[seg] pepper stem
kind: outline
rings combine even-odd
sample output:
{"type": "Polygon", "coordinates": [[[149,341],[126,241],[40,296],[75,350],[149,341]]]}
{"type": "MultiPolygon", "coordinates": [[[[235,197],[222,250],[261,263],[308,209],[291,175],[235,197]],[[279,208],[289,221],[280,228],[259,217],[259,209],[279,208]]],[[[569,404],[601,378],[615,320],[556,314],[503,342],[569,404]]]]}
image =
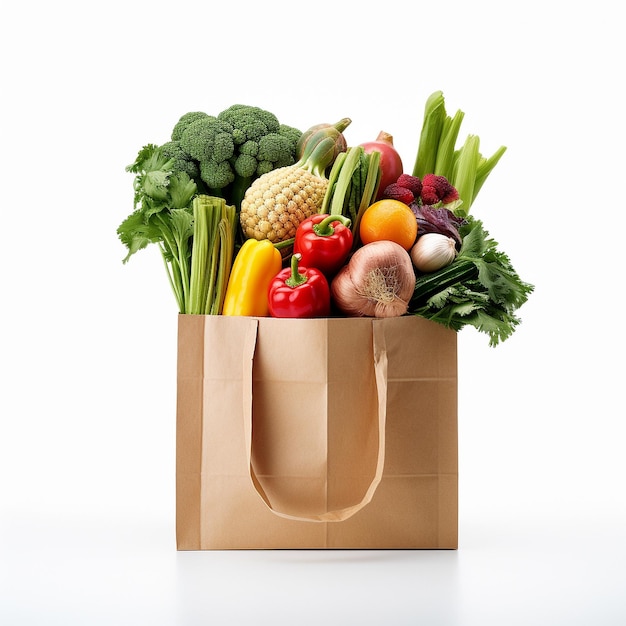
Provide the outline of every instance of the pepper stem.
{"type": "Polygon", "coordinates": [[[321,221],[313,226],[313,231],[319,236],[330,236],[335,233],[335,229],[332,225],[333,223],[338,221],[342,223],[345,227],[349,229],[351,225],[351,220],[347,216],[341,215],[334,215],[330,214],[321,221]]]}
{"type": "Polygon", "coordinates": [[[295,238],[296,237],[292,237],[292,238],[277,242],[273,244],[276,249],[279,250],[285,249],[294,244],[295,238]]]}
{"type": "Polygon", "coordinates": [[[306,283],[308,279],[306,275],[300,272],[298,268],[299,262],[301,258],[301,253],[296,253],[292,255],[291,262],[291,274],[285,281],[286,285],[292,288],[296,288],[306,283]]]}

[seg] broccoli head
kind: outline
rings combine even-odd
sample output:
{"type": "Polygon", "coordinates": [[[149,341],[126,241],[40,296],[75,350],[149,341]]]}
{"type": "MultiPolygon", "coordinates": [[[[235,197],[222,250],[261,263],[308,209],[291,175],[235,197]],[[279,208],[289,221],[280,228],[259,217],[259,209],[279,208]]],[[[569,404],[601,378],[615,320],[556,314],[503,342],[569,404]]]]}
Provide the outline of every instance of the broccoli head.
{"type": "Polygon", "coordinates": [[[275,114],[258,107],[236,103],[215,116],[202,112],[189,112],[180,117],[172,132],[171,139],[164,147],[168,157],[172,159],[176,170],[184,171],[199,184],[205,185],[216,195],[220,194],[230,203],[238,206],[244,192],[254,179],[264,173],[295,162],[297,144],[302,134],[298,129],[280,123],[275,114]]]}

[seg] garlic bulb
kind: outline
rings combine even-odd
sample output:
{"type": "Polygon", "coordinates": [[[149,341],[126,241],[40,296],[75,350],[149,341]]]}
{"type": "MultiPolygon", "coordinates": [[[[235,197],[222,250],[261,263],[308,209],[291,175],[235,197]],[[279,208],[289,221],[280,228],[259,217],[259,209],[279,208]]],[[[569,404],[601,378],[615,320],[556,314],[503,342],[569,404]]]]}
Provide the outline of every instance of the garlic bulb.
{"type": "Polygon", "coordinates": [[[428,273],[438,270],[452,263],[456,257],[457,253],[455,240],[450,237],[439,233],[426,233],[421,235],[411,249],[410,253],[411,259],[415,267],[421,272],[428,273]]]}

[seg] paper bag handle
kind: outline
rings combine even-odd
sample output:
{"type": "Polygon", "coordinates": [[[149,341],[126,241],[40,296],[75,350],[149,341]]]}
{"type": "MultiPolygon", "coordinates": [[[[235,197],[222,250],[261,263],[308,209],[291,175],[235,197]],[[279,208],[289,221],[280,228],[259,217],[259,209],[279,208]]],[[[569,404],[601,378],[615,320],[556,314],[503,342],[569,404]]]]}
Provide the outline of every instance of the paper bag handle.
{"type": "Polygon", "coordinates": [[[373,322],[373,353],[378,402],[378,445],[376,469],[372,480],[360,502],[341,509],[319,513],[296,515],[283,512],[274,507],[262,486],[253,467],[252,460],[252,404],[253,364],[257,338],[259,321],[255,320],[254,324],[249,325],[245,340],[245,354],[250,356],[249,360],[244,358],[243,381],[244,389],[250,392],[243,394],[244,400],[243,411],[246,445],[247,462],[252,482],[259,495],[270,510],[278,516],[291,520],[317,522],[333,522],[346,520],[365,507],[371,500],[381,480],[384,466],[387,393],[387,356],[382,325],[373,322]]]}

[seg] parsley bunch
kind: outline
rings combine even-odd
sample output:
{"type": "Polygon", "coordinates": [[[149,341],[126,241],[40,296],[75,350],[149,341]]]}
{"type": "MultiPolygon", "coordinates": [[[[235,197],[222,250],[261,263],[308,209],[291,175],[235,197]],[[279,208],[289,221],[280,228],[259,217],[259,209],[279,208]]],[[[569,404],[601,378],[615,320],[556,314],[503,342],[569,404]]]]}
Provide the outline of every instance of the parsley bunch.
{"type": "Polygon", "coordinates": [[[468,217],[459,230],[463,243],[454,262],[441,270],[417,277],[414,294],[409,304],[409,312],[442,324],[457,331],[466,326],[472,326],[489,336],[489,344],[493,347],[508,338],[521,321],[515,313],[527,300],[535,286],[522,280],[512,265],[508,256],[498,249],[498,244],[485,229],[481,221],[468,217]]]}

